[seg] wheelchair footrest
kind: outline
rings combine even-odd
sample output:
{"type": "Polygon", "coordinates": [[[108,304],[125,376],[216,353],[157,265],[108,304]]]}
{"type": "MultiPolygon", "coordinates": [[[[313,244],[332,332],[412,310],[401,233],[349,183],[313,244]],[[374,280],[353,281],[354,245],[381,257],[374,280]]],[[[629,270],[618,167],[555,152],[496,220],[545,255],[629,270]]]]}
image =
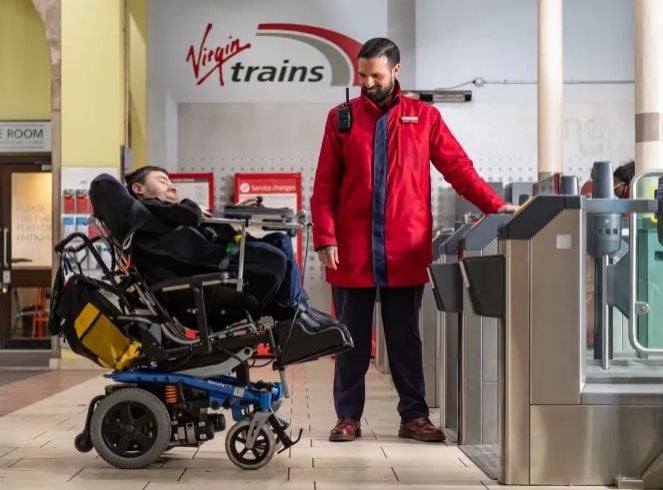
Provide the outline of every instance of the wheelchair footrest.
{"type": "Polygon", "coordinates": [[[338,323],[334,323],[327,325],[314,325],[301,319],[296,319],[294,322],[290,320],[277,323],[273,330],[275,341],[280,350],[279,361],[284,366],[313,360],[325,355],[329,355],[347,350],[353,347],[352,339],[345,325],[338,323]]]}

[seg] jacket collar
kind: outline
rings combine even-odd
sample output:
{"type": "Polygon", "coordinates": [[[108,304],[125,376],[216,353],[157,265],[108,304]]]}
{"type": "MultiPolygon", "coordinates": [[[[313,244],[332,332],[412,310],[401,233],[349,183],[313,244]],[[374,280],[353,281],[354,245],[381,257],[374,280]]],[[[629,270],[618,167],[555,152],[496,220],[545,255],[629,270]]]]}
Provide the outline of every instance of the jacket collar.
{"type": "Polygon", "coordinates": [[[362,92],[361,94],[361,98],[364,103],[371,111],[381,114],[387,112],[399,104],[402,96],[399,81],[395,79],[395,84],[391,102],[389,106],[385,109],[381,108],[370,99],[362,92]]]}

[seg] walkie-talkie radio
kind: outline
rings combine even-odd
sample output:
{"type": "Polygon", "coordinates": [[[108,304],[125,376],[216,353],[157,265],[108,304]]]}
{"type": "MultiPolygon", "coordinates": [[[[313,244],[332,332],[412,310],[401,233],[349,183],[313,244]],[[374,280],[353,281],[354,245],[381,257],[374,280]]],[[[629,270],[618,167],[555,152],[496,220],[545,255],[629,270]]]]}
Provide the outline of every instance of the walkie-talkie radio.
{"type": "Polygon", "coordinates": [[[349,89],[350,88],[346,87],[346,102],[340,106],[337,112],[338,120],[338,127],[339,131],[344,132],[350,131],[352,124],[352,118],[350,105],[349,94],[349,89]]]}

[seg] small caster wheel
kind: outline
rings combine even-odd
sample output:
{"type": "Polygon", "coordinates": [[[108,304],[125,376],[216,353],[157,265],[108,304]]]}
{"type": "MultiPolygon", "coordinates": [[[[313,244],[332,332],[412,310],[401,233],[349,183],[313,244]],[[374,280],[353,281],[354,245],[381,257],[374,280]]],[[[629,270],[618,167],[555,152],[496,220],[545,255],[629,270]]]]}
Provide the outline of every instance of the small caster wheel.
{"type": "Polygon", "coordinates": [[[93,447],[89,432],[83,431],[76,436],[74,441],[74,445],[77,450],[82,453],[86,453],[92,451],[93,447]]]}
{"type": "Polygon", "coordinates": [[[232,426],[228,431],[225,444],[226,452],[230,460],[236,465],[243,469],[254,470],[260,468],[268,463],[274,455],[276,448],[276,444],[273,432],[269,426],[263,426],[257,433],[253,447],[250,449],[246,447],[249,429],[251,423],[251,419],[243,419],[232,426]]]}

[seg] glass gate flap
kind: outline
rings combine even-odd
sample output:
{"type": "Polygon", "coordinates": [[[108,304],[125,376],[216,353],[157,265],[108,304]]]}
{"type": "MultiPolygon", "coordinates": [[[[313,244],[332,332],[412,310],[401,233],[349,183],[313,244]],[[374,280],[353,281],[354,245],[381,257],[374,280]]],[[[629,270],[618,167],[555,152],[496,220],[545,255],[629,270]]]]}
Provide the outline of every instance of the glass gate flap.
{"type": "MultiPolygon", "coordinates": [[[[631,286],[634,300],[631,305],[629,324],[629,339],[633,347],[643,357],[653,354],[663,354],[663,331],[661,327],[663,320],[663,247],[659,239],[663,231],[659,229],[661,220],[654,213],[635,213],[631,216],[630,231],[630,248],[635,251],[631,266],[631,286]]],[[[661,172],[650,172],[635,177],[632,182],[634,197],[657,198],[660,211],[663,195],[657,189],[662,179],[661,172]]]]}

